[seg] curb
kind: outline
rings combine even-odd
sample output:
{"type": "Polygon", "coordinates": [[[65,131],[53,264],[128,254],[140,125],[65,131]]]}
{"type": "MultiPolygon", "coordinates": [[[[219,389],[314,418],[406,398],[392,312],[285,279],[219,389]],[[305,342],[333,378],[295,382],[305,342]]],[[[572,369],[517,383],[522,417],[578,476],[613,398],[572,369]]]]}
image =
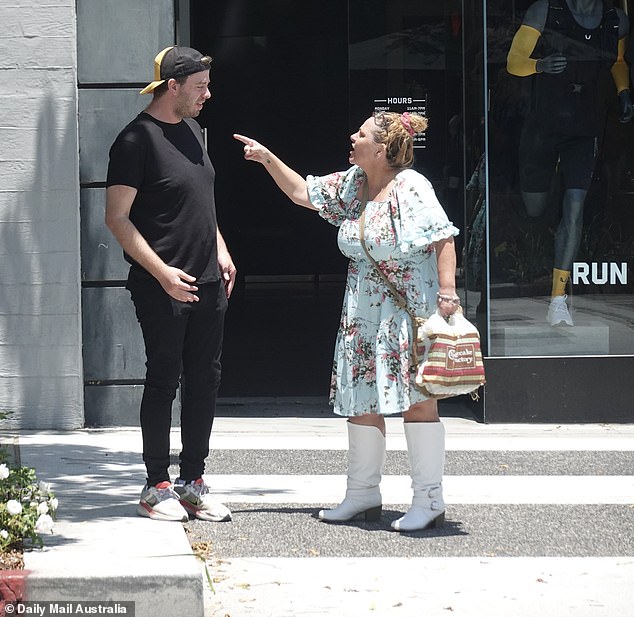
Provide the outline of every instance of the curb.
{"type": "Polygon", "coordinates": [[[94,525],[87,523],[64,523],[56,526],[53,545],[40,550],[25,553],[25,563],[31,571],[26,581],[25,599],[32,602],[46,603],[91,602],[132,602],[135,608],[133,617],[204,617],[202,564],[193,553],[182,525],[140,519],[131,521],[110,521],[101,523],[106,527],[104,534],[95,534],[94,525]],[[119,536],[108,542],[108,536],[116,533],[117,526],[121,528],[119,536]]]}

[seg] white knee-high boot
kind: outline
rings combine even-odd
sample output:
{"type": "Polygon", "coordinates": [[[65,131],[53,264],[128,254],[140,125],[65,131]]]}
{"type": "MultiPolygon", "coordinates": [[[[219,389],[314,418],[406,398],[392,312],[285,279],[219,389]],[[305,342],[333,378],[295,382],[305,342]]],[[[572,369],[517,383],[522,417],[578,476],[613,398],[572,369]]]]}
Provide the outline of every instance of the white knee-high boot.
{"type": "Polygon", "coordinates": [[[379,487],[383,465],[385,460],[385,437],[379,428],[347,422],[349,443],[347,479],[347,488],[345,497],[341,504],[332,510],[320,510],[319,519],[326,521],[347,521],[361,515],[367,520],[379,520],[383,503],[379,487]]]}
{"type": "Polygon", "coordinates": [[[411,507],[404,516],[392,522],[392,529],[399,531],[412,531],[441,526],[444,521],[445,506],[442,491],[442,479],[444,467],[445,451],[445,433],[443,424],[439,422],[410,422],[404,424],[405,433],[411,467],[413,498],[411,507]]]}

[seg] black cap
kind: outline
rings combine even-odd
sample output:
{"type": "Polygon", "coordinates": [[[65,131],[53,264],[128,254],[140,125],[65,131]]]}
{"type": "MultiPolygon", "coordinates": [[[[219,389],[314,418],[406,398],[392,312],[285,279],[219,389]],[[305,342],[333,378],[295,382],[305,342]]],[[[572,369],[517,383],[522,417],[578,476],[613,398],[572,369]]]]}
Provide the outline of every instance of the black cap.
{"type": "Polygon", "coordinates": [[[181,46],[171,46],[162,50],[154,59],[154,80],[143,89],[139,94],[147,94],[153,92],[157,87],[170,78],[184,77],[198,72],[208,70],[212,60],[209,56],[204,56],[199,52],[193,48],[181,46]]]}

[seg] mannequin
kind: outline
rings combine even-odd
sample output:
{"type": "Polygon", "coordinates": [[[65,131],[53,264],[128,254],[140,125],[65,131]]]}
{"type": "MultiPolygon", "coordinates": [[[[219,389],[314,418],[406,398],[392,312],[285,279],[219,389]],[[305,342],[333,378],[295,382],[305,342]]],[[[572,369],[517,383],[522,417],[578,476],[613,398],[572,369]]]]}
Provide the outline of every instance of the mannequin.
{"type": "Polygon", "coordinates": [[[537,0],[527,10],[521,26],[515,35],[507,59],[507,72],[520,77],[535,76],[533,106],[523,128],[520,143],[520,188],[528,217],[539,217],[547,207],[552,176],[558,163],[562,174],[563,193],[562,214],[555,236],[555,256],[551,297],[546,320],[552,326],[573,326],[565,291],[581,240],[584,202],[591,184],[596,159],[597,139],[603,129],[598,92],[601,73],[610,69],[619,101],[620,122],[629,122],[633,116],[628,69],[624,57],[629,25],[628,18],[622,10],[611,7],[601,0],[537,0]]]}

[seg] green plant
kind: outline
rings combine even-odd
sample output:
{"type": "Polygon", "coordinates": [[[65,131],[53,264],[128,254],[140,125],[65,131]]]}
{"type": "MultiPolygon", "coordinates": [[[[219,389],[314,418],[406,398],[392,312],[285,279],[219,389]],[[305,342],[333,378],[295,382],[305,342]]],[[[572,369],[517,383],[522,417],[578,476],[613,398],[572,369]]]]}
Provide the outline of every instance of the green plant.
{"type": "Polygon", "coordinates": [[[550,237],[527,233],[522,239],[513,246],[514,250],[509,251],[509,255],[511,262],[509,269],[513,282],[524,283],[530,282],[550,272],[551,265],[550,246],[552,241],[550,237]]]}
{"type": "MultiPolygon", "coordinates": [[[[38,481],[35,469],[22,466],[11,467],[11,463],[6,447],[0,445],[0,553],[7,552],[33,546],[42,547],[42,534],[52,532],[53,522],[58,505],[58,500],[54,495],[49,484],[38,481]]],[[[0,412],[0,419],[5,418],[6,414],[0,412]]]]}
{"type": "Polygon", "coordinates": [[[516,237],[511,237],[496,245],[493,252],[500,274],[504,281],[519,284],[530,283],[550,274],[552,268],[553,254],[552,246],[554,234],[552,229],[547,227],[539,228],[529,226],[526,228],[518,227],[516,237]]]}
{"type": "Polygon", "coordinates": [[[11,469],[4,463],[0,465],[0,550],[4,551],[31,546],[42,546],[41,534],[52,532],[53,522],[58,503],[48,484],[38,481],[34,469],[26,467],[11,469]]]}

